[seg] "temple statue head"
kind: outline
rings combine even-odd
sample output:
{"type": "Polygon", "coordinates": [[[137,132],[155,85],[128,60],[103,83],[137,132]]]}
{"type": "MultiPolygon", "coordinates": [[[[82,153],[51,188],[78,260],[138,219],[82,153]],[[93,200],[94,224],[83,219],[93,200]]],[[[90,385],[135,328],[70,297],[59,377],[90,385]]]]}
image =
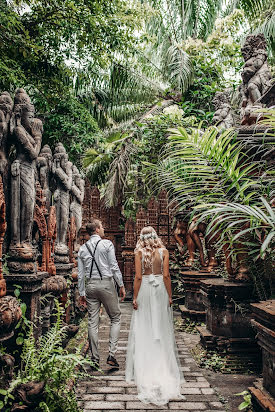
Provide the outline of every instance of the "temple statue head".
{"type": "Polygon", "coordinates": [[[0,96],[0,111],[2,111],[3,112],[5,116],[10,115],[11,115],[13,108],[13,101],[9,93],[7,92],[2,92],[0,96]]]}
{"type": "Polygon", "coordinates": [[[241,50],[244,60],[246,61],[253,57],[256,54],[261,51],[266,54],[267,44],[265,38],[263,34],[260,34],[256,35],[251,35],[247,36],[246,40],[241,50]]]}
{"type": "Polygon", "coordinates": [[[30,133],[31,133],[34,122],[34,115],[35,111],[34,106],[31,102],[30,98],[23,88],[21,88],[16,91],[14,99],[14,110],[16,118],[21,118],[21,122],[25,129],[30,133]]]}

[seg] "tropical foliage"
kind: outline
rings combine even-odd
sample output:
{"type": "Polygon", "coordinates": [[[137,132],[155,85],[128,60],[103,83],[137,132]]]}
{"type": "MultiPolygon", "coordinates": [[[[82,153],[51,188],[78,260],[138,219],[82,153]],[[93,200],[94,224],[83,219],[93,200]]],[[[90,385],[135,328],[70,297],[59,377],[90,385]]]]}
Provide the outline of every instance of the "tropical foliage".
{"type": "MultiPolygon", "coordinates": [[[[214,237],[219,234],[218,246],[230,248],[230,253],[233,258],[244,249],[249,251],[247,258],[253,276],[253,267],[257,273],[266,265],[268,278],[257,284],[257,292],[263,298],[269,297],[272,277],[272,262],[275,243],[275,216],[273,208],[274,204],[274,171],[268,169],[266,162],[260,155],[270,150],[267,144],[262,146],[255,159],[245,149],[241,143],[235,139],[234,133],[229,130],[220,134],[215,128],[211,127],[202,133],[200,129],[193,129],[190,134],[183,128],[174,129],[170,130],[170,141],[163,152],[160,162],[156,165],[151,164],[149,168],[149,177],[152,181],[152,173],[157,182],[168,190],[170,197],[177,200],[181,208],[190,210],[190,217],[195,214],[203,221],[208,221],[208,233],[214,237]]],[[[255,273],[255,279],[259,278],[255,273]]]]}
{"type": "MultiPolygon", "coordinates": [[[[84,370],[84,364],[93,364],[81,355],[81,347],[77,349],[75,353],[70,353],[62,348],[62,341],[66,334],[66,327],[63,326],[63,320],[64,312],[56,299],[56,323],[47,333],[40,338],[39,342],[35,341],[33,332],[34,325],[30,326],[26,339],[24,341],[21,356],[21,365],[17,375],[6,390],[2,389],[0,393],[1,397],[0,403],[1,411],[4,407],[6,412],[10,411],[17,399],[17,390],[20,394],[20,385],[30,383],[44,382],[44,388],[37,400],[37,406],[32,406],[33,411],[59,412],[66,411],[79,412],[74,392],[69,383],[79,378],[88,376],[84,370]]],[[[30,400],[35,402],[35,396],[30,400]]],[[[21,400],[25,400],[23,395],[21,400]]]]}

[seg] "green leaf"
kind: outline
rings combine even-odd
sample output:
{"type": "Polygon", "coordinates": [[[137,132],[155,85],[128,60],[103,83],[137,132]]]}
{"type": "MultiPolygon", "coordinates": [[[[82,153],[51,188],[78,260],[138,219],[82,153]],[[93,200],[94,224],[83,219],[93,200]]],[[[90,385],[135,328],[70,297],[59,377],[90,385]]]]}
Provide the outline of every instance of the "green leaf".
{"type": "Polygon", "coordinates": [[[18,336],[16,340],[16,344],[20,346],[21,345],[23,344],[24,340],[25,339],[21,336],[18,336]]]}
{"type": "Polygon", "coordinates": [[[15,297],[18,298],[20,295],[20,290],[19,289],[15,289],[14,292],[15,297]]]}
{"type": "Polygon", "coordinates": [[[0,389],[0,394],[5,396],[5,394],[6,396],[8,392],[6,391],[8,390],[0,389]]]}

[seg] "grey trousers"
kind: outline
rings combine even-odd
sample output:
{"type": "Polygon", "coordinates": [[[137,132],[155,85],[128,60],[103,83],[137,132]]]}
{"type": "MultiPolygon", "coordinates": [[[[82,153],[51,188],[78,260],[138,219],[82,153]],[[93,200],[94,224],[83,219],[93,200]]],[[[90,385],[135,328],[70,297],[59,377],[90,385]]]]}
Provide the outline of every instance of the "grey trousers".
{"type": "Polygon", "coordinates": [[[109,339],[109,354],[114,357],[117,350],[118,341],[120,330],[120,326],[121,312],[119,306],[118,296],[115,287],[113,278],[106,277],[101,280],[96,278],[88,280],[86,287],[86,297],[88,313],[88,332],[90,347],[92,354],[92,358],[95,360],[99,360],[98,345],[98,334],[99,318],[100,304],[102,303],[110,319],[111,323],[109,339]]]}

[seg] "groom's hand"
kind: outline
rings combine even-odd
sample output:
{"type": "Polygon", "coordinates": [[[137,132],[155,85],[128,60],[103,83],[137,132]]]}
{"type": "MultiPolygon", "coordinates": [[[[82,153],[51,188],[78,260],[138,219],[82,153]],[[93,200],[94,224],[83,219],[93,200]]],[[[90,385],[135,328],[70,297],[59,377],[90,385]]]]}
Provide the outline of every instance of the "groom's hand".
{"type": "Polygon", "coordinates": [[[119,294],[121,298],[121,302],[123,302],[126,296],[126,292],[124,286],[122,286],[121,288],[120,286],[119,293],[119,294]]]}
{"type": "Polygon", "coordinates": [[[86,297],[84,296],[80,296],[79,299],[79,304],[85,307],[87,307],[86,297]]]}

